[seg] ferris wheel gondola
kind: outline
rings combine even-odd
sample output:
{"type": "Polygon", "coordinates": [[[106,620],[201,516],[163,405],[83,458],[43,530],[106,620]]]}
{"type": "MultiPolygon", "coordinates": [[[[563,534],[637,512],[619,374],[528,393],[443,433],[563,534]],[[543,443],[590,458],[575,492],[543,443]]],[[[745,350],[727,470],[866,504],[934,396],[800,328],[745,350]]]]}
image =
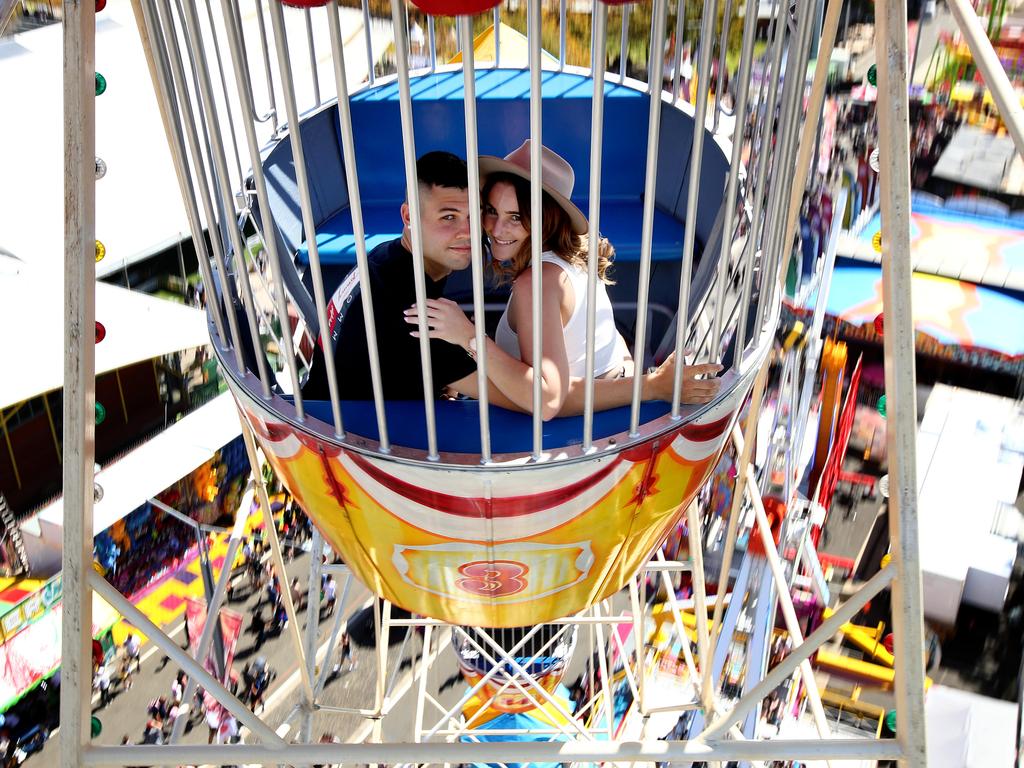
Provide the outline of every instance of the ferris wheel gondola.
{"type": "MultiPolygon", "coordinates": [[[[255,364],[240,366],[225,339],[215,334],[215,345],[233,393],[275,473],[315,521],[330,544],[372,590],[409,611],[459,624],[510,628],[573,614],[618,591],[659,545],[707,479],[771,343],[773,310],[764,308],[765,328],[756,328],[722,379],[721,395],[705,406],[681,408],[674,416],[668,403],[641,403],[637,429],[631,429],[629,407],[592,414],[593,446],[583,451],[584,417],[557,418],[543,425],[541,458],[533,452],[533,418],[491,407],[488,412],[491,458],[483,462],[478,404],[465,401],[432,402],[437,456],[431,457],[425,403],[388,401],[381,405],[390,445],[381,442],[380,413],[371,401],[338,402],[346,437],[339,440],[330,402],[304,400],[301,417],[293,397],[276,392],[262,396],[255,364]]],[[[358,201],[363,224],[375,239],[395,237],[405,180],[401,160],[388,150],[400,142],[400,85],[392,80],[358,92],[349,104],[356,168],[362,180],[372,168],[374,200],[348,200],[338,109],[317,110],[265,150],[262,173],[269,182],[269,211],[254,210],[254,219],[277,240],[278,250],[298,254],[280,267],[301,317],[316,328],[315,298],[308,289],[314,255],[328,290],[357,259],[351,207],[358,201]],[[288,178],[299,138],[307,163],[306,180],[323,213],[317,226],[315,253],[296,215],[296,194],[288,178]]],[[[726,350],[711,351],[708,331],[716,322],[732,335],[739,321],[735,296],[731,326],[725,327],[712,298],[721,253],[723,194],[729,169],[717,138],[706,132],[697,209],[690,215],[683,200],[690,181],[674,160],[686,156],[696,126],[688,110],[659,98],[661,164],[656,195],[665,205],[654,210],[649,256],[643,244],[644,141],[606,141],[601,207],[602,230],[618,244],[617,273],[626,285],[611,292],[624,305],[646,259],[677,285],[681,274],[676,255],[690,224],[698,251],[689,304],[697,309],[688,335],[715,359],[726,350]]],[[[579,169],[589,167],[591,126],[581,119],[591,111],[592,78],[580,71],[553,72],[540,89],[549,127],[545,139],[579,169]]],[[[457,151],[466,141],[459,121],[464,83],[461,71],[437,72],[415,76],[410,82],[418,144],[457,151]]],[[[475,73],[482,151],[504,146],[527,128],[529,81],[522,71],[491,69],[475,73]]],[[[603,98],[606,131],[619,137],[646,132],[651,100],[643,85],[627,79],[615,85],[603,98]]],[[[651,325],[663,334],[659,344],[671,348],[674,323],[651,325]]],[[[674,304],[674,289],[656,284],[651,295],[674,304]]],[[[627,332],[635,336],[641,318],[626,312],[627,332]]],[[[587,171],[580,171],[577,188],[587,188],[587,171]]],[[[654,359],[656,343],[643,356],[654,359]]]]}

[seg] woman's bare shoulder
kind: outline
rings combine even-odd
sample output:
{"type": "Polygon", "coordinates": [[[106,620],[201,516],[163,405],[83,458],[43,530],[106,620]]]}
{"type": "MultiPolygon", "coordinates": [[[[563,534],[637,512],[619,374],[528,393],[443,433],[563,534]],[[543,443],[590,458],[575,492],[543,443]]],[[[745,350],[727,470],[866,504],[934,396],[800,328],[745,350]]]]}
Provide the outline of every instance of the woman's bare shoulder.
{"type": "MultiPolygon", "coordinates": [[[[571,289],[571,282],[564,269],[553,263],[545,262],[541,264],[542,286],[542,291],[546,294],[553,291],[563,292],[567,289],[571,289]]],[[[512,290],[519,293],[532,290],[533,278],[533,270],[532,265],[519,274],[512,282],[512,290]]]]}

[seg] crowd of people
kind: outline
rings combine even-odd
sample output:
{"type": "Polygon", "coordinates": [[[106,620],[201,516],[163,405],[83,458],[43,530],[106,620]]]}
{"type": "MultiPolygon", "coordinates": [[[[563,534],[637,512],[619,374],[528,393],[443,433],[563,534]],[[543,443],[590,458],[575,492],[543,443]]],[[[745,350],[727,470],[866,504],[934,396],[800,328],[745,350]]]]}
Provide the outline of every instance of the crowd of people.
{"type": "Polygon", "coordinates": [[[182,522],[158,511],[148,502],[96,537],[94,543],[94,558],[104,570],[106,579],[124,595],[134,595],[165,573],[177,567],[195,539],[194,533],[182,522]]]}
{"type": "MultiPolygon", "coordinates": [[[[190,719],[186,727],[190,730],[202,722],[207,726],[209,743],[233,743],[239,739],[239,726],[236,717],[197,686],[195,697],[186,709],[184,697],[188,679],[184,672],[178,671],[168,693],[149,702],[141,735],[135,742],[128,734],[123,737],[122,744],[164,744],[171,734],[175,721],[187,711],[190,719]]],[[[250,651],[258,651],[267,638],[284,630],[288,622],[279,580],[272,567],[268,540],[258,529],[244,541],[241,559],[232,578],[228,598],[232,599],[238,583],[249,583],[249,593],[261,593],[250,623],[250,632],[255,636],[250,651]]],[[[128,633],[123,644],[107,655],[94,647],[93,685],[100,709],[107,707],[115,696],[131,689],[141,668],[142,643],[138,633],[128,633]]],[[[227,673],[228,687],[256,712],[263,707],[265,694],[275,673],[264,657],[258,656],[239,673],[233,667],[227,673]]],[[[312,523],[287,494],[276,522],[286,558],[291,559],[311,537],[312,523]]],[[[334,612],[337,596],[337,583],[333,576],[325,573],[321,586],[321,616],[330,616],[334,612]]],[[[345,633],[339,644],[341,660],[337,667],[354,665],[349,638],[345,633]]],[[[289,587],[296,609],[300,608],[305,594],[299,579],[293,579],[289,587]]],[[[99,548],[109,560],[111,543],[116,548],[116,542],[108,535],[99,548]]],[[[130,531],[157,530],[141,523],[129,521],[130,531]]],[[[131,546],[142,548],[151,536],[135,536],[131,546]]],[[[169,516],[157,516],[170,523],[178,522],[169,516]]],[[[166,655],[160,669],[170,660],[166,655]]]]}

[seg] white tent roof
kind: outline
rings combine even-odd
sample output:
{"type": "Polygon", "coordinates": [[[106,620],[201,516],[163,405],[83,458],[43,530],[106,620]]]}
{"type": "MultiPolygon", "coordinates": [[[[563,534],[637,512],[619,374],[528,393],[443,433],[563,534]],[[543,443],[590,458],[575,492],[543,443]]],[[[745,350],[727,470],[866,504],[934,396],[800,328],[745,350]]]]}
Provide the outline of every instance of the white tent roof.
{"type": "MultiPolygon", "coordinates": [[[[101,470],[95,478],[105,491],[102,500],[94,505],[93,534],[98,534],[140,506],[148,499],[164,490],[200,466],[231,440],[240,434],[240,424],[235,404],[230,393],[224,393],[174,424],[135,450],[101,470]]],[[[63,499],[59,498],[41,511],[38,519],[62,527],[63,519],[63,499]]]]}
{"type": "Polygon", "coordinates": [[[928,692],[925,704],[928,761],[930,768],[1011,768],[1014,764],[1014,751],[1017,710],[1015,703],[995,699],[935,684],[928,692]]]}
{"type": "MultiPolygon", "coordinates": [[[[64,319],[63,314],[63,286],[59,277],[43,277],[13,259],[0,256],[0,320],[5,358],[10,363],[0,381],[0,408],[63,386],[64,319]]],[[[205,314],[200,310],[107,284],[96,283],[96,319],[105,326],[106,338],[96,346],[96,374],[102,373],[165,354],[210,343],[205,314]]]]}
{"type": "MultiPolygon", "coordinates": [[[[96,265],[98,277],[173,245],[189,235],[188,225],[130,3],[113,1],[96,20],[96,71],[107,79],[107,91],[96,99],[96,154],[108,164],[108,174],[96,184],[96,237],[107,246],[107,257],[96,265]]],[[[9,148],[4,154],[4,176],[9,182],[0,186],[0,245],[35,267],[55,272],[63,266],[63,209],[62,24],[54,24],[0,41],[0,101],[18,118],[0,121],[0,145],[9,148]]]]}
{"type": "Polygon", "coordinates": [[[989,610],[1001,610],[1007,591],[1017,544],[993,533],[1001,510],[1014,505],[1024,463],[1024,410],[1013,399],[937,384],[929,395],[918,432],[917,445],[917,466],[919,493],[921,567],[925,581],[925,617],[944,623],[953,623],[961,600],[989,610]]]}
{"type": "MultiPolygon", "coordinates": [[[[0,379],[0,408],[60,387],[63,380],[63,211],[62,26],[55,24],[0,40],[0,100],[18,119],[0,120],[0,144],[4,149],[0,214],[0,337],[10,369],[0,379]]],[[[106,245],[106,257],[95,266],[100,279],[179,242],[190,233],[130,0],[110,0],[96,22],[96,71],[106,77],[107,89],[96,101],[96,152],[109,169],[96,186],[96,237],[106,245]]],[[[133,362],[208,342],[208,335],[202,313],[97,283],[97,318],[107,329],[107,339],[97,347],[96,369],[99,374],[133,362]]],[[[299,103],[310,106],[314,102],[303,12],[285,8],[299,103]]],[[[355,89],[367,75],[361,11],[344,7],[341,11],[342,34],[346,41],[349,87],[355,89]]],[[[317,22],[314,31],[321,98],[332,98],[335,84],[327,25],[317,22]]],[[[259,40],[256,10],[250,2],[241,8],[242,27],[249,47],[256,52],[259,40]]],[[[238,186],[238,169],[247,170],[241,122],[234,120],[242,157],[236,165],[233,145],[228,151],[232,186],[238,186]]],[[[373,50],[379,55],[392,39],[389,23],[372,21],[373,50]]],[[[265,78],[253,76],[254,99],[261,112],[269,102],[265,78]]],[[[268,121],[257,126],[261,141],[269,138],[271,127],[268,121]]],[[[278,105],[283,103],[278,79],[274,79],[278,105]]],[[[227,89],[236,91],[229,67],[227,89]]]]}
{"type": "MultiPolygon", "coordinates": [[[[96,99],[95,130],[96,154],[109,166],[106,175],[96,183],[96,237],[107,246],[107,257],[96,265],[99,278],[171,246],[191,235],[130,0],[110,0],[96,22],[96,71],[106,77],[107,90],[96,99]]],[[[0,146],[4,147],[3,174],[6,183],[0,185],[0,246],[37,268],[57,273],[63,266],[63,209],[62,25],[54,24],[0,40],[0,101],[16,119],[0,120],[0,146]]],[[[299,103],[308,107],[314,103],[303,12],[285,8],[285,17],[299,103]]],[[[357,87],[367,74],[361,11],[342,7],[341,19],[350,89],[357,87]]],[[[321,98],[327,100],[336,93],[328,26],[315,16],[314,31],[321,98]]],[[[259,72],[257,15],[252,3],[244,3],[241,14],[244,33],[253,58],[253,72],[259,72]]],[[[240,160],[235,162],[234,146],[228,147],[232,187],[237,189],[239,165],[244,173],[249,167],[242,126],[236,115],[235,124],[240,160]]],[[[374,21],[371,25],[374,52],[379,56],[391,41],[390,24],[374,21]]],[[[253,86],[257,110],[264,111],[269,102],[264,78],[254,75],[253,86]]],[[[270,121],[256,125],[261,142],[270,137],[270,121]]],[[[227,66],[227,91],[235,94],[235,85],[227,66]]],[[[283,104],[279,82],[275,82],[278,108],[283,104]]],[[[217,108],[224,121],[223,104],[217,108]]],[[[222,35],[222,51],[228,47],[222,35]]]]}

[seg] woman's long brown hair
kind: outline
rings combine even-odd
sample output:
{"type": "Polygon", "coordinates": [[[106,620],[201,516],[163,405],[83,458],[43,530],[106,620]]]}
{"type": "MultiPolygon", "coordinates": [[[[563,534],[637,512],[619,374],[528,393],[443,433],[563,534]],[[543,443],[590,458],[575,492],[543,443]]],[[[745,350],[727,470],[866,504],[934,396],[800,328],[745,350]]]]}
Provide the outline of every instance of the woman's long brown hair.
{"type": "MultiPolygon", "coordinates": [[[[542,250],[552,252],[567,262],[585,271],[588,266],[588,255],[591,238],[587,235],[577,235],[573,230],[570,218],[563,208],[546,191],[542,196],[542,250]]],[[[530,236],[522,243],[512,259],[504,262],[493,261],[492,266],[499,285],[512,282],[531,265],[532,253],[531,243],[532,229],[530,218],[530,182],[513,174],[498,172],[489,175],[483,188],[482,197],[486,205],[492,189],[499,183],[509,183],[515,190],[522,225],[530,236]]],[[[598,238],[598,278],[607,285],[613,283],[608,274],[614,255],[614,249],[606,238],[598,238]]]]}

